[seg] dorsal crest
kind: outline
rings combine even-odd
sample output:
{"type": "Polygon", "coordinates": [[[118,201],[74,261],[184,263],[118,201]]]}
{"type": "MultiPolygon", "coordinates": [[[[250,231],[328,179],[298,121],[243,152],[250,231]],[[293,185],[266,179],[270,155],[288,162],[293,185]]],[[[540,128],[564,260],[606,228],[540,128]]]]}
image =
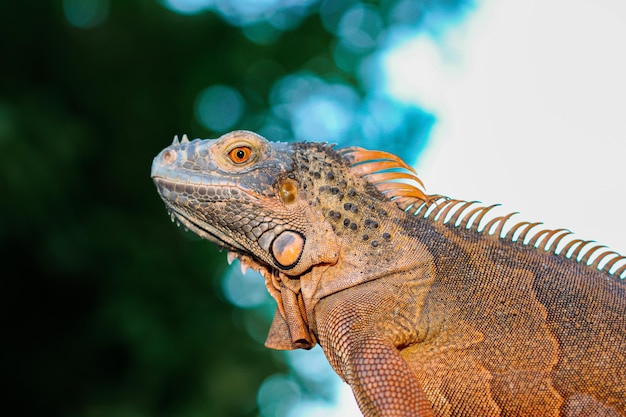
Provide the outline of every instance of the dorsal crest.
{"type": "Polygon", "coordinates": [[[619,278],[626,274],[626,257],[590,240],[574,239],[572,232],[566,229],[546,229],[536,228],[543,223],[521,222],[511,224],[510,220],[517,212],[495,217],[487,215],[499,204],[484,207],[476,201],[468,201],[453,199],[440,195],[426,195],[423,183],[417,175],[416,171],[397,156],[387,152],[363,149],[359,147],[347,147],[338,151],[350,165],[351,172],[367,180],[403,210],[411,214],[452,227],[469,230],[499,239],[514,242],[575,261],[619,278]]]}
{"type": "Polygon", "coordinates": [[[543,223],[522,221],[515,223],[510,221],[516,212],[494,217],[487,216],[490,211],[500,205],[482,206],[476,201],[466,201],[439,196],[428,204],[414,205],[404,210],[414,215],[456,228],[470,230],[490,237],[520,244],[575,261],[619,278],[626,276],[626,257],[591,240],[575,239],[573,232],[566,229],[550,229],[538,227],[543,223]]]}
{"type": "Polygon", "coordinates": [[[351,172],[367,180],[390,199],[397,203],[403,210],[412,206],[424,204],[429,204],[433,197],[425,194],[424,185],[417,175],[414,169],[397,156],[383,151],[369,150],[358,147],[347,147],[338,151],[349,163],[351,172]]]}

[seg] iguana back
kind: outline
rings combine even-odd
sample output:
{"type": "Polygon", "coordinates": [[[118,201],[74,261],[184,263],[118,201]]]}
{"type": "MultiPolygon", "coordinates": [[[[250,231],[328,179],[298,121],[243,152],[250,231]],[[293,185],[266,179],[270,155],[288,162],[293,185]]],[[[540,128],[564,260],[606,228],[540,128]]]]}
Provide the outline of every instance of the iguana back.
{"type": "Polygon", "coordinates": [[[412,169],[393,155],[359,148],[338,148],[314,143],[271,143],[251,132],[236,131],[215,140],[176,141],[155,158],[151,174],[171,215],[197,234],[229,249],[229,258],[235,257],[262,273],[268,290],[277,302],[277,310],[266,344],[277,349],[309,348],[319,342],[336,372],[351,386],[365,416],[626,416],[626,293],[624,257],[571,237],[566,230],[532,231],[536,224],[518,223],[504,234],[510,216],[489,219],[489,207],[425,194],[412,169]]]}

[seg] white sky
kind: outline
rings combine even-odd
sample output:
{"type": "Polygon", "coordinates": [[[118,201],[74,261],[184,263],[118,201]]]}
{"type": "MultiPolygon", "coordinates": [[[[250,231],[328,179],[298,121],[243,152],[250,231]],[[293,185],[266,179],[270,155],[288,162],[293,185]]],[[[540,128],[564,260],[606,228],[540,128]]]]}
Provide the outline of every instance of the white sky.
{"type": "Polygon", "coordinates": [[[417,168],[429,192],[488,203],[503,203],[505,212],[520,211],[519,219],[545,222],[548,227],[567,227],[581,238],[594,239],[622,253],[626,253],[626,77],[626,2],[620,0],[483,0],[464,26],[452,30],[442,42],[436,43],[424,34],[408,40],[387,56],[390,93],[403,100],[417,103],[435,113],[438,118],[427,149],[419,158],[417,168]]]}
{"type": "MultiPolygon", "coordinates": [[[[451,30],[446,37],[436,42],[424,34],[407,40],[387,55],[385,61],[389,77],[388,92],[404,101],[416,103],[436,114],[438,119],[428,148],[416,164],[429,192],[464,199],[503,204],[503,212],[519,211],[518,220],[542,221],[549,227],[564,227],[574,231],[579,238],[593,239],[621,253],[626,253],[626,12],[626,2],[621,0],[482,0],[463,26],[451,30]]],[[[335,410],[315,409],[306,416],[360,416],[348,386],[342,385],[339,403],[335,410]]]]}

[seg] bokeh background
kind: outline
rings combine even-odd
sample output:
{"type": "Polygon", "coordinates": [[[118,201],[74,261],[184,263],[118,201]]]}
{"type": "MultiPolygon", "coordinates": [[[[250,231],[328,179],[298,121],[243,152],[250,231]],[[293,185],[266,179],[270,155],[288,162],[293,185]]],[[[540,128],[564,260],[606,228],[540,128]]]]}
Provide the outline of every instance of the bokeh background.
{"type": "Polygon", "coordinates": [[[178,134],[213,138],[233,129],[252,129],[273,140],[315,140],[385,149],[417,164],[429,190],[462,198],[505,203],[505,212],[517,210],[556,227],[566,226],[626,253],[624,215],[626,135],[623,120],[626,92],[624,50],[626,10],[619,0],[578,1],[356,0],[24,0],[0,3],[0,242],[2,246],[1,295],[4,352],[2,363],[4,409],[26,416],[340,416],[352,415],[355,406],[319,351],[274,352],[262,346],[274,309],[258,275],[227,266],[224,253],[171,223],[148,175],[152,158],[178,134]]]}
{"type": "MultiPolygon", "coordinates": [[[[229,284],[224,285],[225,254],[171,224],[149,176],[151,160],[177,134],[187,133],[193,137],[215,137],[235,128],[254,130],[274,140],[316,140],[373,145],[412,156],[422,147],[434,118],[416,106],[397,103],[380,92],[380,68],[372,59],[397,32],[463,14],[467,2],[456,0],[414,2],[395,0],[376,2],[348,0],[182,1],[132,0],[25,0],[0,3],[0,144],[2,279],[4,408],[25,416],[284,416],[299,403],[333,400],[334,386],[326,371],[294,371],[291,357],[262,347],[273,307],[262,300],[254,302],[235,297],[239,307],[228,301],[229,284]]],[[[321,361],[304,356],[307,366],[321,361]]]]}

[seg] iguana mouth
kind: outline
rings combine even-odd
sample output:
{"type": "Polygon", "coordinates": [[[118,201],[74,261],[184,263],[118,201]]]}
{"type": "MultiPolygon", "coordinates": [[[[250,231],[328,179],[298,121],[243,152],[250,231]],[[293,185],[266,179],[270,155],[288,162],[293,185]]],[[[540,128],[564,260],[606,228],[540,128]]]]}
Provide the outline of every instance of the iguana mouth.
{"type": "Polygon", "coordinates": [[[168,213],[170,214],[172,221],[176,222],[178,226],[183,226],[185,230],[189,230],[198,235],[214,243],[220,247],[224,247],[231,251],[246,252],[243,246],[218,229],[213,227],[208,227],[208,223],[201,222],[185,213],[183,210],[177,209],[174,205],[168,204],[168,213]]]}
{"type": "MultiPolygon", "coordinates": [[[[182,224],[185,228],[214,243],[220,246],[244,253],[247,252],[244,245],[232,238],[230,234],[215,227],[212,223],[204,221],[195,216],[190,213],[194,209],[185,207],[187,200],[191,198],[192,192],[187,191],[187,197],[177,188],[189,185],[182,182],[174,181],[165,177],[154,175],[153,179],[172,219],[180,226],[182,224]]],[[[244,195],[250,200],[258,200],[258,196],[229,182],[221,182],[217,184],[205,185],[203,193],[207,195],[207,203],[212,204],[226,202],[230,200],[233,194],[244,195]]]]}
{"type": "MultiPolygon", "coordinates": [[[[154,181],[173,221],[203,238],[214,243],[219,247],[228,249],[230,262],[236,258],[240,259],[243,273],[249,268],[261,272],[263,276],[279,273],[278,269],[264,259],[253,258],[253,254],[250,249],[250,243],[245,240],[243,235],[255,242],[279,260],[283,260],[283,269],[289,269],[300,260],[301,250],[298,257],[293,259],[284,253],[274,255],[274,251],[281,248],[280,241],[285,245],[288,238],[299,234],[292,230],[285,230],[285,224],[275,224],[263,216],[257,220],[256,229],[263,230],[253,232],[258,234],[250,235],[253,227],[243,223],[241,227],[245,232],[241,234],[232,232],[226,225],[236,225],[240,220],[231,220],[236,214],[231,217],[219,214],[220,207],[213,206],[231,202],[235,198],[253,206],[260,205],[261,197],[248,189],[230,181],[219,180],[213,181],[203,181],[195,184],[174,180],[157,174],[152,176],[154,181]],[[190,185],[197,188],[188,189],[190,185]],[[245,230],[246,226],[252,229],[245,230]]],[[[232,207],[237,211],[240,207],[232,207]]],[[[302,247],[305,242],[302,238],[302,247]]]]}
{"type": "Polygon", "coordinates": [[[240,268],[242,274],[246,274],[247,270],[250,269],[255,271],[265,278],[265,277],[274,275],[280,272],[277,269],[269,266],[263,263],[260,263],[246,253],[236,252],[232,250],[228,250],[227,255],[227,261],[230,266],[236,258],[240,261],[240,268]]]}
{"type": "Polygon", "coordinates": [[[216,244],[220,250],[227,249],[227,261],[230,266],[235,259],[239,259],[242,274],[246,273],[249,268],[258,272],[264,277],[280,272],[267,264],[256,261],[246,249],[240,244],[218,229],[207,227],[207,223],[199,222],[181,210],[177,210],[174,206],[167,204],[168,209],[172,222],[174,222],[179,226],[200,236],[216,244]]]}
{"type": "MultiPolygon", "coordinates": [[[[163,193],[179,193],[177,187],[193,186],[198,188],[196,192],[200,193],[201,191],[207,195],[206,199],[214,203],[226,201],[230,201],[234,195],[245,195],[249,200],[256,201],[261,200],[261,196],[250,189],[230,181],[216,180],[212,183],[211,182],[193,185],[188,183],[174,180],[170,178],[159,175],[153,175],[152,178],[159,191],[163,199],[168,197],[163,193]]],[[[194,190],[189,190],[188,193],[191,194],[194,190]]]]}

